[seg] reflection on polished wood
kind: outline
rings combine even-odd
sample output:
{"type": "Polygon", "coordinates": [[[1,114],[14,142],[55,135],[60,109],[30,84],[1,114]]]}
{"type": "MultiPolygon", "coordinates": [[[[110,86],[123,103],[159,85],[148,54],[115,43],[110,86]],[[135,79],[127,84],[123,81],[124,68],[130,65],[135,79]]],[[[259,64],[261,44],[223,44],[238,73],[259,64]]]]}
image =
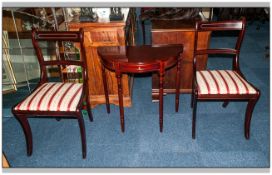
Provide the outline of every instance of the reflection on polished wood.
{"type": "MultiPolygon", "coordinates": [[[[99,57],[97,53],[97,47],[102,46],[119,46],[125,45],[126,40],[125,35],[125,29],[126,23],[122,21],[118,22],[114,22],[96,23],[86,22],[82,23],[78,22],[77,23],[73,22],[69,23],[69,30],[79,30],[79,28],[83,28],[85,33],[84,40],[84,44],[86,51],[87,62],[89,79],[89,86],[91,105],[93,107],[99,104],[105,104],[105,100],[103,83],[102,78],[101,65],[99,57]]],[[[110,103],[118,105],[118,94],[117,81],[114,72],[107,70],[106,69],[106,73],[109,95],[110,96],[109,101],[110,103]]],[[[124,75],[122,79],[124,95],[124,106],[131,106],[130,90],[130,78],[128,75],[124,75]]]]}
{"type": "MultiPolygon", "coordinates": [[[[183,93],[192,93],[192,84],[193,62],[194,39],[195,25],[195,21],[185,21],[165,20],[157,21],[152,21],[152,44],[183,44],[184,47],[182,55],[181,69],[180,92],[183,93]]],[[[175,78],[176,66],[166,71],[165,76],[165,83],[164,90],[165,94],[171,93],[175,93],[175,87],[176,82],[175,78]]],[[[153,74],[152,79],[152,101],[158,101],[159,85],[159,78],[157,74],[153,74]]],[[[199,37],[198,48],[204,49],[208,47],[210,36],[210,32],[200,32],[199,37]]],[[[197,67],[199,69],[206,69],[207,57],[205,54],[199,61],[197,67]]]]}

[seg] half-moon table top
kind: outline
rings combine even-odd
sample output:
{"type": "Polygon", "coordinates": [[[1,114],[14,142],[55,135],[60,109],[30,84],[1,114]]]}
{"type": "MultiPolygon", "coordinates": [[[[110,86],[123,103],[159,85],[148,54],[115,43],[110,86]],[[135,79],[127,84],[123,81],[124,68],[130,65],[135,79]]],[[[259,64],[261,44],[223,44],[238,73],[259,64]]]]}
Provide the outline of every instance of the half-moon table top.
{"type": "Polygon", "coordinates": [[[164,68],[168,68],[176,64],[183,50],[183,45],[179,44],[174,44],[172,45],[154,45],[132,46],[112,46],[98,47],[97,50],[103,64],[108,68],[113,70],[117,69],[115,65],[119,64],[123,66],[144,66],[159,65],[160,63],[164,63],[164,68]]]}

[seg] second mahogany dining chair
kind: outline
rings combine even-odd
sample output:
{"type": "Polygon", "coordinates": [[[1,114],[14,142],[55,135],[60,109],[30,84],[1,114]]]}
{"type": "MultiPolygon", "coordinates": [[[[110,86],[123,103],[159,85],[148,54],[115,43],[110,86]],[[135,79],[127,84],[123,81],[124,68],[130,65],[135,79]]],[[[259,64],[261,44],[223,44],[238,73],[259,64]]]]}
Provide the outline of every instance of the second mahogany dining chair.
{"type": "Polygon", "coordinates": [[[27,154],[29,157],[32,153],[33,142],[32,141],[32,134],[28,119],[30,117],[43,117],[60,119],[61,117],[77,119],[79,124],[82,144],[82,152],[83,158],[86,158],[86,138],[84,122],[82,115],[83,102],[86,101],[87,105],[87,109],[90,121],[93,121],[88,92],[88,78],[85,51],[83,46],[84,34],[82,28],[79,32],[63,31],[59,32],[43,31],[37,31],[33,27],[32,32],[32,42],[40,65],[41,77],[37,87],[33,90],[31,94],[12,108],[13,113],[20,123],[24,131],[26,139],[27,149],[27,154]],[[45,61],[42,50],[39,44],[41,42],[73,42],[79,44],[81,61],[63,60],[64,59],[45,61]],[[47,74],[47,67],[52,65],[63,66],[76,65],[82,67],[82,75],[83,83],[73,83],[53,82],[49,82],[47,74]]]}
{"type": "Polygon", "coordinates": [[[240,50],[242,42],[245,32],[245,25],[246,21],[244,17],[242,20],[221,21],[215,22],[197,22],[195,28],[196,26],[195,39],[194,49],[193,74],[193,88],[191,106],[193,107],[192,130],[192,137],[195,138],[196,113],[197,107],[197,101],[211,101],[209,100],[223,101],[223,107],[226,107],[229,101],[248,101],[245,117],[244,126],[244,130],[245,138],[249,140],[250,134],[250,123],[254,107],[260,96],[260,91],[250,83],[246,79],[242,73],[239,66],[239,58],[240,50]],[[213,48],[205,49],[201,50],[197,49],[198,33],[204,31],[225,31],[223,32],[238,31],[239,33],[237,39],[235,48],[213,48]],[[226,55],[231,55],[232,60],[233,58],[232,70],[197,70],[197,60],[200,59],[196,56],[203,55],[211,55],[209,54],[226,55]]]}

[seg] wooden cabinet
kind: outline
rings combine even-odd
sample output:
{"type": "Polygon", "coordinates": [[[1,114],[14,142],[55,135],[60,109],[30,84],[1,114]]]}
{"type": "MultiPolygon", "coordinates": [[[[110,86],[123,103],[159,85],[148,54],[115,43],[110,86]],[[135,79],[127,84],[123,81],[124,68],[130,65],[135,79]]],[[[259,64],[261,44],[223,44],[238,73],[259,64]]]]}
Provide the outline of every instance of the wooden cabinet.
{"type": "MultiPolygon", "coordinates": [[[[181,66],[181,84],[180,93],[191,93],[192,89],[193,60],[194,42],[194,36],[195,28],[194,30],[195,23],[190,21],[185,21],[187,22],[181,21],[166,20],[162,21],[152,21],[152,44],[183,44],[184,46],[183,52],[182,56],[183,58],[181,66]]],[[[175,93],[175,80],[176,66],[166,71],[165,76],[164,92],[167,94],[170,93],[175,93]]],[[[157,102],[159,91],[159,80],[157,74],[152,74],[152,100],[157,102]]],[[[207,48],[209,44],[210,32],[201,32],[199,35],[199,43],[198,48],[207,48]]],[[[198,61],[197,69],[201,69],[205,69],[207,61],[207,56],[202,56],[198,61]]]]}
{"type": "MultiPolygon", "coordinates": [[[[101,67],[100,59],[97,53],[97,47],[102,46],[114,46],[125,45],[126,41],[125,34],[125,22],[116,22],[98,23],[100,22],[94,23],[85,23],[87,22],[82,23],[76,22],[78,23],[69,23],[69,30],[73,31],[75,30],[79,30],[79,28],[83,28],[85,33],[84,39],[84,43],[86,51],[89,81],[89,90],[90,94],[91,106],[93,107],[99,104],[105,104],[105,98],[102,78],[101,67]]],[[[108,70],[106,70],[107,82],[108,83],[109,99],[110,103],[118,105],[118,96],[117,79],[116,81],[115,73],[108,70]]],[[[130,94],[131,81],[129,76],[124,74],[122,77],[123,90],[124,98],[124,106],[131,106],[131,99],[130,94]]]]}

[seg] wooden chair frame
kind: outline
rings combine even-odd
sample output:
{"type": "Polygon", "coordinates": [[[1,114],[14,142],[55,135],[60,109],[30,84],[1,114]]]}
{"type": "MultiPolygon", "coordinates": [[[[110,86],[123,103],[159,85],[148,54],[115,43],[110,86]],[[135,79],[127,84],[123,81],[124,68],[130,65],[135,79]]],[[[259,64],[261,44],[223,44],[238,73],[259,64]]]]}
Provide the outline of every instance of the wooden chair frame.
{"type": "Polygon", "coordinates": [[[196,28],[194,46],[193,74],[192,94],[191,105],[193,109],[192,128],[192,138],[195,139],[195,133],[197,101],[224,101],[223,108],[227,106],[229,101],[248,101],[245,117],[244,128],[245,139],[249,139],[250,135],[250,124],[253,110],[258,100],[260,95],[260,91],[254,86],[248,82],[256,91],[256,94],[199,94],[198,91],[196,78],[197,64],[197,56],[199,55],[220,54],[224,54],[233,55],[233,59],[232,70],[236,72],[247,81],[246,79],[240,70],[239,63],[239,58],[240,50],[243,39],[245,32],[245,27],[246,21],[244,17],[242,20],[233,20],[217,22],[197,22],[195,28],[196,28]],[[197,49],[198,33],[204,31],[239,31],[239,35],[238,35],[236,44],[235,49],[223,48],[219,48],[200,50],[197,49]]]}
{"type": "Polygon", "coordinates": [[[41,75],[40,80],[36,88],[32,92],[32,93],[42,85],[48,82],[48,79],[46,71],[46,67],[54,65],[62,66],[71,65],[77,65],[82,67],[83,89],[80,99],[75,111],[41,111],[19,110],[15,110],[15,108],[19,103],[12,108],[12,112],[16,118],[20,123],[24,131],[26,139],[27,149],[27,155],[31,157],[33,144],[32,139],[32,134],[30,126],[28,121],[28,117],[45,117],[49,118],[53,117],[58,120],[62,117],[69,118],[76,118],[78,121],[80,129],[82,145],[82,152],[83,158],[86,158],[86,138],[84,122],[83,117],[81,111],[83,107],[83,102],[86,101],[87,105],[87,109],[90,121],[93,121],[92,111],[91,111],[88,88],[88,76],[87,71],[85,49],[83,45],[84,39],[84,34],[83,29],[79,29],[81,30],[76,32],[66,31],[53,32],[51,31],[38,31],[33,28],[32,31],[32,43],[36,52],[37,56],[39,62],[41,75]],[[38,41],[54,41],[58,42],[65,41],[76,42],[80,44],[81,56],[81,61],[62,60],[64,59],[59,60],[45,61],[40,47],[39,46],[38,41]]]}

